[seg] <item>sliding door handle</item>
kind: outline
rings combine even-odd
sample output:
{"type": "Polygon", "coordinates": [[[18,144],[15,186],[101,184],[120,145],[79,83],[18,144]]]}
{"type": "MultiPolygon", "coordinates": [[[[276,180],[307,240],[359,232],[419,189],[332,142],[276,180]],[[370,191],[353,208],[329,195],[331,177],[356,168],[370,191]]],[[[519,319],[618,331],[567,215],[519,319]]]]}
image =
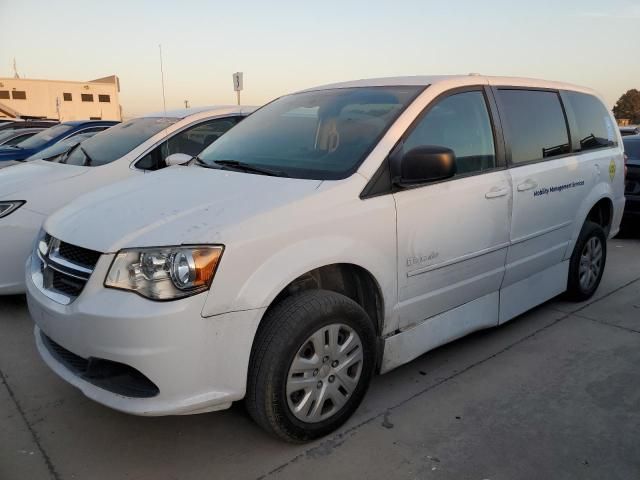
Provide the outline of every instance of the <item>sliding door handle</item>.
{"type": "Polygon", "coordinates": [[[485,194],[485,198],[489,199],[501,197],[508,195],[510,189],[505,187],[501,188],[494,187],[489,191],[485,194]]]}
{"type": "Polygon", "coordinates": [[[521,192],[533,189],[535,189],[538,185],[535,181],[531,179],[527,179],[527,180],[517,186],[517,190],[521,192]]]}

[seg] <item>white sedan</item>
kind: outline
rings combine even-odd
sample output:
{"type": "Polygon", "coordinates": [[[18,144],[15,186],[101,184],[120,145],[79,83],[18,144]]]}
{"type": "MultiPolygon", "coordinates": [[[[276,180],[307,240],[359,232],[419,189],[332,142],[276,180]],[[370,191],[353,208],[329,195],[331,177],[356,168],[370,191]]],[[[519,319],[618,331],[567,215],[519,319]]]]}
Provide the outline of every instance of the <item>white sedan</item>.
{"type": "Polygon", "coordinates": [[[219,106],[157,113],[134,119],[117,125],[81,143],[56,162],[40,160],[33,161],[0,170],[0,260],[2,264],[0,271],[0,295],[24,293],[24,264],[31,250],[32,244],[46,217],[82,194],[127,178],[163,168],[169,164],[185,162],[196,155],[252,111],[254,107],[219,106]]]}

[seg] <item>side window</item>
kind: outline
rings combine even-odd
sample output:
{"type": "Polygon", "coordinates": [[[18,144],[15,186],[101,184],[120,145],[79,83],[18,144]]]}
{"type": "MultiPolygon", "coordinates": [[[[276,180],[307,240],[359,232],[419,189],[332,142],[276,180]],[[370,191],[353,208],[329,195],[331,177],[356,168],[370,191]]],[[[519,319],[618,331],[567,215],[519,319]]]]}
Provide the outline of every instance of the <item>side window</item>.
{"type": "Polygon", "coordinates": [[[34,133],[28,133],[14,138],[5,143],[4,145],[16,145],[21,142],[34,135],[34,133]]]}
{"type": "Polygon", "coordinates": [[[519,164],[549,158],[570,152],[568,133],[564,113],[557,92],[511,89],[498,89],[498,95],[502,120],[508,135],[508,140],[511,150],[511,164],[519,164]]]}
{"type": "Polygon", "coordinates": [[[579,145],[579,151],[585,151],[599,148],[616,146],[616,136],[614,132],[617,127],[614,126],[609,113],[601,101],[592,95],[570,91],[563,93],[563,98],[566,99],[573,112],[577,126],[577,131],[573,133],[579,145]]]}
{"type": "Polygon", "coordinates": [[[494,168],[496,164],[494,142],[492,128],[484,94],[480,91],[470,91],[449,96],[442,100],[432,107],[406,139],[404,143],[404,150],[408,151],[416,147],[430,145],[450,148],[456,155],[457,175],[479,172],[494,168]]]}
{"type": "Polygon", "coordinates": [[[240,118],[232,117],[230,118],[217,119],[195,125],[184,130],[173,136],[155,148],[136,163],[136,168],[147,170],[156,170],[166,167],[165,160],[169,155],[176,153],[182,153],[193,156],[197,155],[238,122],[240,118]]]}

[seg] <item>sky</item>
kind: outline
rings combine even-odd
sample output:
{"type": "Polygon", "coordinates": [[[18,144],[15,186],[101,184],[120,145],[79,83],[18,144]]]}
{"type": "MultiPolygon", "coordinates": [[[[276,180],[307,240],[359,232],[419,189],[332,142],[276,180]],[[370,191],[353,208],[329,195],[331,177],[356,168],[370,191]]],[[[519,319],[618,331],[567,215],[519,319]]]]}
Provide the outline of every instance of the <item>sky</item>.
{"type": "Polygon", "coordinates": [[[231,73],[244,71],[243,104],[259,105],[286,93],[328,83],[380,76],[482,73],[488,75],[524,76],[575,83],[597,89],[611,107],[623,92],[640,86],[637,33],[640,20],[640,0],[539,0],[527,2],[516,0],[407,0],[233,1],[150,1],[0,0],[0,76],[13,76],[13,58],[22,77],[85,81],[113,74],[120,76],[120,100],[125,117],[163,109],[158,45],[162,45],[167,109],[183,107],[185,99],[193,106],[236,103],[231,73]]]}

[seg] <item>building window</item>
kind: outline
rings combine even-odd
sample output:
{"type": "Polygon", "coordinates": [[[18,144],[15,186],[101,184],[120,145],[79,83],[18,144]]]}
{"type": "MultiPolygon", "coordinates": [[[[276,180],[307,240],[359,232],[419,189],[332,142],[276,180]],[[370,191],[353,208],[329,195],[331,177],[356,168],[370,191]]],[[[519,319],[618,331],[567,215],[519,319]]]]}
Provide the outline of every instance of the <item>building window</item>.
{"type": "Polygon", "coordinates": [[[13,90],[12,93],[12,97],[15,101],[17,99],[22,100],[26,100],[26,92],[24,91],[19,91],[13,90]]]}
{"type": "Polygon", "coordinates": [[[81,94],[81,98],[82,102],[93,102],[93,94],[81,94]]]}
{"type": "Polygon", "coordinates": [[[10,98],[9,91],[7,90],[0,90],[0,99],[8,99],[10,98]]]}
{"type": "Polygon", "coordinates": [[[99,102],[106,103],[110,103],[110,95],[104,94],[99,94],[98,96],[99,102]]]}
{"type": "Polygon", "coordinates": [[[66,101],[72,101],[72,94],[70,93],[63,93],[63,100],[66,101]]]}

